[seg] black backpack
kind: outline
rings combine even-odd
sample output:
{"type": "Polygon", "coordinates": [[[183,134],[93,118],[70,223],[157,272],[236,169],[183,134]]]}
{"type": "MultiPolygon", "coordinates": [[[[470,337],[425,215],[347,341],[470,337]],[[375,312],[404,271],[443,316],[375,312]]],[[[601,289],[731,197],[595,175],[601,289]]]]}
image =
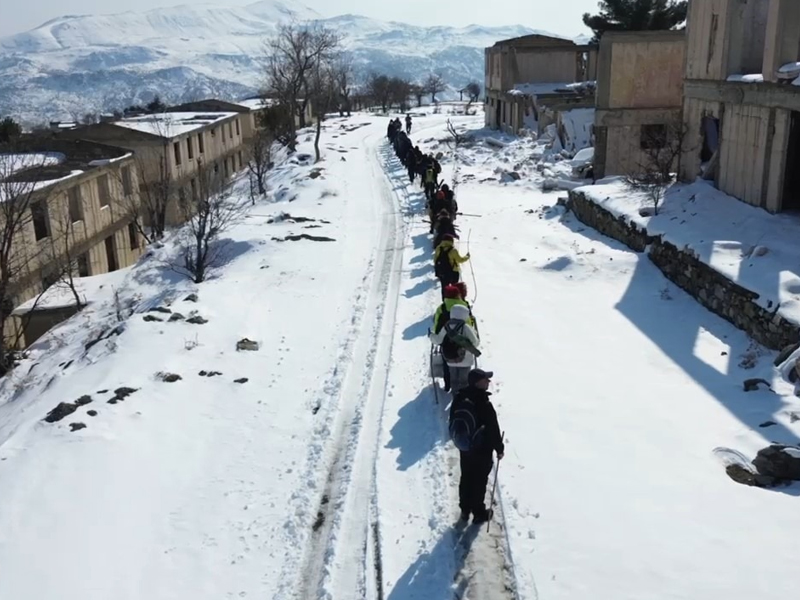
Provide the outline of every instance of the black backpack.
{"type": "Polygon", "coordinates": [[[462,362],[466,356],[468,351],[475,356],[480,357],[481,353],[463,333],[463,329],[466,324],[464,321],[450,319],[445,323],[444,327],[446,334],[440,346],[443,357],[448,362],[462,362]]]}
{"type": "Polygon", "coordinates": [[[476,414],[474,402],[467,398],[457,398],[450,416],[449,425],[449,432],[452,440],[459,451],[464,452],[469,452],[480,448],[483,442],[485,429],[485,425],[481,424],[476,414]]]}
{"type": "Polygon", "coordinates": [[[453,269],[449,258],[449,254],[453,248],[452,246],[441,250],[434,264],[436,277],[440,279],[446,275],[452,273],[453,269]]]}
{"type": "Polygon", "coordinates": [[[465,358],[467,349],[465,345],[458,343],[463,338],[462,334],[465,323],[462,321],[454,321],[448,320],[444,326],[446,333],[444,338],[440,346],[443,358],[448,362],[461,362],[465,358]]]}

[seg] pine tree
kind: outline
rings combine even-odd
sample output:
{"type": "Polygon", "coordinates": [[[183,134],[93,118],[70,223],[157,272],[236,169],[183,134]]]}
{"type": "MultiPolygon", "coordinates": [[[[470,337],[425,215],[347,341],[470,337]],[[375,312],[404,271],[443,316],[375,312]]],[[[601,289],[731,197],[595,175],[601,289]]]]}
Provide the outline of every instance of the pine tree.
{"type": "Polygon", "coordinates": [[[598,42],[604,31],[631,31],[664,30],[672,29],[685,22],[688,6],[688,0],[601,0],[599,4],[600,14],[592,15],[586,12],[583,16],[583,21],[586,26],[593,30],[594,34],[593,42],[598,42]]]}
{"type": "Polygon", "coordinates": [[[6,143],[17,137],[21,134],[21,128],[10,116],[0,120],[0,143],[6,143]]]}

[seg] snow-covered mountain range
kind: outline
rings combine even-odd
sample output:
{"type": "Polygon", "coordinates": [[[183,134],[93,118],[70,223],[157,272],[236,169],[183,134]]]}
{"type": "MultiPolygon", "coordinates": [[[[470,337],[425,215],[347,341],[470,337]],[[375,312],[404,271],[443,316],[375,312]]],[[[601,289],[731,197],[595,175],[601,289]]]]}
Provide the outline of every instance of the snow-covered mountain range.
{"type": "Polygon", "coordinates": [[[171,103],[209,96],[236,98],[256,91],[261,82],[261,60],[265,41],[281,22],[316,20],[343,33],[359,73],[373,71],[419,79],[434,70],[440,71],[452,86],[459,88],[471,80],[483,81],[483,49],[498,40],[536,32],[521,25],[502,27],[420,27],[350,15],[326,18],[299,3],[265,0],[241,7],[200,4],[110,15],[62,16],[27,32],[0,38],[0,114],[10,114],[26,122],[72,118],[88,113],[117,109],[136,102],[148,102],[156,93],[171,103]]]}

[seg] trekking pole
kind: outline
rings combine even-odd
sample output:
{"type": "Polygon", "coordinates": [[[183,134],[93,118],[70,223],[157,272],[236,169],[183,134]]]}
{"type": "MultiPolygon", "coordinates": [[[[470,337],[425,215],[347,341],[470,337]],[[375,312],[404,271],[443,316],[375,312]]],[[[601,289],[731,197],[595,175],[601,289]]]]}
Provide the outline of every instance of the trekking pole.
{"type": "MultiPolygon", "coordinates": [[[[495,495],[498,477],[500,463],[502,459],[498,458],[498,462],[495,470],[495,474],[493,486],[492,490],[490,507],[493,507],[495,504],[495,495]]],[[[489,531],[491,520],[487,521],[487,534],[489,531]]],[[[504,432],[502,432],[501,437],[501,441],[505,440],[504,439],[504,432]]]]}
{"type": "MultiPolygon", "coordinates": [[[[470,256],[469,262],[471,274],[473,281],[473,285],[474,295],[471,304],[473,307],[477,299],[477,284],[474,271],[473,262],[470,256]]],[[[471,228],[468,233],[467,242],[467,254],[470,255],[470,247],[471,228]]]]}

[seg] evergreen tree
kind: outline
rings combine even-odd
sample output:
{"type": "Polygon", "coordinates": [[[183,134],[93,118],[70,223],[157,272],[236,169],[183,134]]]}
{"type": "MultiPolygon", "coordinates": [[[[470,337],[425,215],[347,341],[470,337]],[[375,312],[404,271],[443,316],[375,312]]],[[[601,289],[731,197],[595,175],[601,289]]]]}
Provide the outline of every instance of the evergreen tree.
{"type": "Polygon", "coordinates": [[[166,111],[167,107],[160,99],[159,95],[156,95],[152,101],[145,106],[146,110],[150,113],[161,113],[166,111]]]}
{"type": "Polygon", "coordinates": [[[0,143],[6,143],[19,136],[22,132],[20,125],[15,122],[10,116],[0,120],[0,143]]]}
{"type": "Polygon", "coordinates": [[[600,14],[592,15],[586,12],[583,16],[583,21],[586,26],[593,30],[594,34],[593,42],[598,42],[604,31],[630,31],[667,30],[675,28],[685,22],[688,6],[688,0],[601,0],[599,4],[600,14]]]}

